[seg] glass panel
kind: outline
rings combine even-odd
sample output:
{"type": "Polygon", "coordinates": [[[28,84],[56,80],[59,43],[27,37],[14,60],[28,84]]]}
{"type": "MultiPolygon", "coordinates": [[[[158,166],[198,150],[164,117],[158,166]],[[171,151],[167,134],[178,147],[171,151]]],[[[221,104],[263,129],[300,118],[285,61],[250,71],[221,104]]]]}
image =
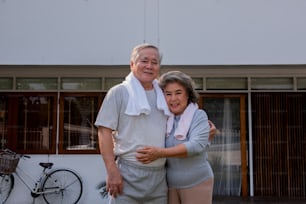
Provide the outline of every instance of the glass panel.
{"type": "Polygon", "coordinates": [[[207,78],[206,80],[206,84],[207,90],[228,90],[246,90],[247,88],[247,78],[207,78]]]}
{"type": "Polygon", "coordinates": [[[104,89],[107,90],[109,89],[115,85],[120,83],[124,81],[124,78],[105,78],[105,80],[104,89]]]}
{"type": "Polygon", "coordinates": [[[101,90],[101,78],[62,78],[61,81],[61,89],[66,90],[101,90]]]}
{"type": "Polygon", "coordinates": [[[6,90],[13,89],[13,79],[11,78],[0,78],[0,90],[6,90]]]}
{"type": "Polygon", "coordinates": [[[0,131],[1,147],[3,150],[6,146],[7,144],[7,125],[8,119],[7,115],[8,111],[8,101],[7,97],[3,96],[0,96],[0,131]]]}
{"type": "Polygon", "coordinates": [[[306,78],[297,78],[297,89],[300,90],[305,90],[306,88],[306,78]]]}
{"type": "Polygon", "coordinates": [[[192,78],[195,83],[195,89],[198,90],[203,90],[203,78],[192,78]]]}
{"type": "Polygon", "coordinates": [[[16,81],[16,89],[21,90],[57,90],[57,78],[17,78],[16,81]]]}
{"type": "Polygon", "coordinates": [[[209,160],[212,166],[214,174],[214,195],[230,195],[239,196],[241,191],[241,160],[240,137],[240,98],[204,98],[204,106],[210,120],[214,123],[218,130],[217,136],[216,134],[209,149],[209,160]]]}
{"type": "Polygon", "coordinates": [[[252,78],[251,81],[251,89],[256,90],[266,90],[270,89],[283,90],[289,90],[293,89],[293,79],[291,78],[252,78]]]}
{"type": "Polygon", "coordinates": [[[82,96],[78,97],[74,96],[65,96],[64,99],[64,135],[63,148],[66,150],[93,150],[97,148],[97,131],[94,125],[95,120],[99,109],[98,104],[98,97],[94,96],[90,97],[91,96],[82,96]]]}
{"type": "Polygon", "coordinates": [[[50,150],[51,148],[53,126],[52,125],[53,117],[52,112],[53,112],[52,108],[54,103],[54,97],[48,96],[23,96],[18,98],[18,112],[17,133],[17,150],[31,150],[29,151],[37,150],[50,150]]]}

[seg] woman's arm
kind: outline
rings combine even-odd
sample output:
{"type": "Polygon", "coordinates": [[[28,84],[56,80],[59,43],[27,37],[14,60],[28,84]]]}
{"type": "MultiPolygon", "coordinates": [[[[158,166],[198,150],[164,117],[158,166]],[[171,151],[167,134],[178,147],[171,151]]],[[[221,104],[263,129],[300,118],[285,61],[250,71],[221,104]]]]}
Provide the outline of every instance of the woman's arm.
{"type": "MultiPolygon", "coordinates": [[[[187,157],[188,153],[187,152],[186,146],[183,144],[179,144],[179,145],[172,147],[165,148],[161,148],[150,146],[146,146],[143,148],[138,150],[137,153],[136,157],[139,162],[146,164],[151,162],[159,158],[163,158],[178,157],[182,158],[187,157]]],[[[215,124],[208,120],[210,128],[209,133],[209,143],[213,139],[217,131],[215,124]]]]}
{"type": "Polygon", "coordinates": [[[187,150],[184,144],[180,144],[174,147],[162,148],[150,146],[145,146],[144,148],[137,150],[137,154],[136,157],[139,162],[146,164],[156,160],[156,159],[160,158],[179,157],[187,157],[187,150]]]}

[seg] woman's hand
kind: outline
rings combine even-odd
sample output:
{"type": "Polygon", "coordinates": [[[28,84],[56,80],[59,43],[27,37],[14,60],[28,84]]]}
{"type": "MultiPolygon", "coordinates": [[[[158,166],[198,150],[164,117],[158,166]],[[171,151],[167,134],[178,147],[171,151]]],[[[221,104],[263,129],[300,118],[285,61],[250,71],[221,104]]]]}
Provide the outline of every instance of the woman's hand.
{"type": "Polygon", "coordinates": [[[140,162],[144,164],[147,164],[152,162],[156,160],[157,159],[161,158],[161,151],[162,149],[157,147],[149,146],[144,146],[146,147],[137,150],[136,159],[140,162]]]}

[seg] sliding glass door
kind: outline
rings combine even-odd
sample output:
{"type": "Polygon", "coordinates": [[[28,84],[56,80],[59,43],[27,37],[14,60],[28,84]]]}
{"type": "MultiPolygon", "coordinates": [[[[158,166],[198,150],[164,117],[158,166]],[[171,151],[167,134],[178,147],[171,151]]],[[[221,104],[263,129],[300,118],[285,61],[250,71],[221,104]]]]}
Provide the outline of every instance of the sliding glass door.
{"type": "Polygon", "coordinates": [[[212,166],[215,175],[214,190],[214,195],[231,196],[238,196],[242,195],[246,197],[247,193],[246,146],[246,134],[245,95],[206,95],[201,95],[201,103],[202,107],[207,113],[210,120],[214,123],[218,130],[216,135],[213,140],[209,152],[209,160],[212,166]]]}

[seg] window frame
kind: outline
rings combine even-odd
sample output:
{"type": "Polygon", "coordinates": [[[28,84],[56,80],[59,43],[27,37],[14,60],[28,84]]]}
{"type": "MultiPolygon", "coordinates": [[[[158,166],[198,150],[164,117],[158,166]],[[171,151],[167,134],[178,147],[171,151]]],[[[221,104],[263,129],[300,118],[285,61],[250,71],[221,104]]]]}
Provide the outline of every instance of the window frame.
{"type": "Polygon", "coordinates": [[[83,92],[62,92],[60,93],[59,104],[59,133],[58,150],[59,154],[99,154],[100,152],[99,146],[98,143],[98,137],[97,140],[97,145],[96,149],[74,149],[68,150],[64,148],[64,140],[65,136],[64,129],[64,109],[65,97],[69,96],[74,97],[92,97],[97,96],[98,98],[98,105],[97,114],[99,110],[103,100],[106,94],[105,92],[87,92],[89,93],[83,92]]]}
{"type": "Polygon", "coordinates": [[[7,147],[15,151],[15,150],[19,152],[17,153],[30,154],[55,154],[56,152],[56,145],[57,123],[57,93],[51,92],[23,92],[15,93],[17,92],[12,93],[8,92],[6,93],[0,94],[7,97],[8,97],[8,106],[7,111],[12,115],[8,118],[7,125],[7,135],[9,135],[7,138],[7,147]],[[53,103],[51,108],[52,120],[52,133],[49,137],[49,141],[51,142],[50,148],[45,150],[41,149],[42,150],[34,149],[29,150],[25,149],[16,149],[17,145],[18,138],[17,129],[15,128],[18,124],[18,116],[16,112],[16,108],[18,105],[18,98],[21,97],[29,97],[31,96],[35,97],[40,96],[53,97],[54,103],[53,103]]]}

